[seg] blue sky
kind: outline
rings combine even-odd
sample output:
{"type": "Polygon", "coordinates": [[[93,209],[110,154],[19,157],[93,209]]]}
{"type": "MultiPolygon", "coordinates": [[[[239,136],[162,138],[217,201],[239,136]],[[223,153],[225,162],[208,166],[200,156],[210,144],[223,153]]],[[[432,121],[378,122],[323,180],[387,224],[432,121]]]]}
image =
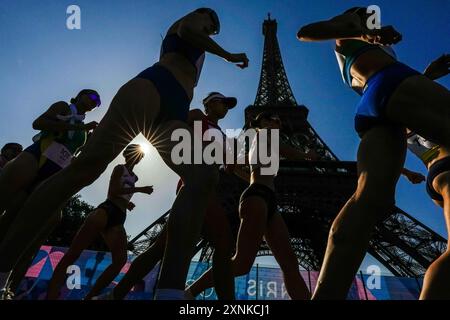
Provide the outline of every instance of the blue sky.
{"type": "MultiPolygon", "coordinates": [[[[17,141],[28,147],[35,132],[31,126],[32,121],[54,102],[61,100],[69,101],[81,88],[94,88],[101,94],[103,103],[101,108],[88,114],[87,120],[101,120],[112,98],[121,85],[155,62],[159,55],[161,38],[173,21],[195,8],[206,6],[214,8],[221,19],[222,31],[215,39],[227,50],[234,53],[246,52],[250,60],[250,67],[243,71],[217,57],[209,55],[192,103],[191,108],[201,107],[201,99],[212,90],[238,97],[238,105],[221,124],[223,128],[242,128],[245,107],[253,103],[259,79],[263,44],[262,23],[269,11],[278,22],[278,37],[288,77],[297,101],[310,109],[309,121],[332,150],[343,160],[354,160],[359,140],[353,129],[353,109],[359,98],[342,83],[334,55],[332,43],[299,43],[294,35],[301,25],[329,17],[354,6],[376,4],[381,7],[383,24],[393,24],[403,35],[403,41],[395,47],[400,60],[422,71],[431,60],[450,50],[450,0],[418,1],[377,1],[291,0],[235,1],[168,1],[128,0],[64,1],[60,0],[24,1],[1,0],[0,5],[0,86],[2,94],[0,125],[0,144],[10,141],[17,141]],[[74,3],[81,8],[81,30],[67,30],[66,25],[66,8],[74,3]]],[[[137,195],[132,199],[138,206],[129,216],[125,226],[132,237],[152,222],[170,207],[173,200],[177,178],[162,162],[153,149],[136,170],[142,185],[154,185],[155,191],[152,196],[137,195]]],[[[445,223],[440,209],[433,204],[426,194],[424,185],[412,186],[402,177],[397,190],[397,205],[446,237],[445,223]]],[[[109,177],[113,166],[123,160],[118,157],[95,183],[81,191],[82,198],[95,206],[105,199],[109,177]]],[[[419,160],[409,154],[406,167],[425,173],[425,169],[419,160]]],[[[445,86],[450,87],[450,76],[440,82],[445,86]]],[[[145,141],[141,136],[136,141],[145,141]]]]}

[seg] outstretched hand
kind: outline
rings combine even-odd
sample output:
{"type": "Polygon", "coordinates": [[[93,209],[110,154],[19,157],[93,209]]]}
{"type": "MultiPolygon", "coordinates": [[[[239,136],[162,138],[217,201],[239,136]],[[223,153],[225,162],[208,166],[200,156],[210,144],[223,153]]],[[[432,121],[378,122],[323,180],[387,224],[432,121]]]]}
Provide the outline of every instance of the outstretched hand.
{"type": "Polygon", "coordinates": [[[418,184],[424,182],[426,179],[424,175],[420,173],[411,171],[408,171],[404,173],[405,177],[413,184],[418,184]]]}
{"type": "Polygon", "coordinates": [[[130,201],[127,206],[127,208],[130,212],[131,211],[135,208],[135,204],[134,203],[130,201]]]}
{"type": "Polygon", "coordinates": [[[249,60],[246,55],[245,53],[240,53],[236,54],[231,54],[225,59],[229,62],[234,63],[239,67],[242,69],[247,68],[249,64],[249,60]]]}
{"type": "Polygon", "coordinates": [[[153,191],[153,186],[145,186],[147,187],[142,187],[142,193],[148,194],[148,195],[152,194],[154,190],[153,191]]]}
{"type": "Polygon", "coordinates": [[[430,63],[430,64],[426,69],[424,72],[424,75],[433,80],[435,80],[445,76],[449,74],[450,72],[450,54],[443,54],[442,56],[430,63]]]}
{"type": "Polygon", "coordinates": [[[392,26],[386,26],[379,29],[367,30],[365,34],[362,35],[363,40],[369,43],[381,45],[388,46],[396,44],[402,40],[402,35],[392,26]]]}

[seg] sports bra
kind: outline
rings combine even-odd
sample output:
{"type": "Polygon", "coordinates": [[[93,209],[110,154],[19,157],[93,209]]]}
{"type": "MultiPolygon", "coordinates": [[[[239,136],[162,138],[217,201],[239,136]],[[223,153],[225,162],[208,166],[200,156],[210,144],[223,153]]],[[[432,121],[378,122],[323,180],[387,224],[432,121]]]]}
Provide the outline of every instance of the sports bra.
{"type": "MultiPolygon", "coordinates": [[[[48,145],[53,141],[60,143],[66,147],[70,151],[72,155],[75,154],[78,149],[84,145],[87,139],[87,134],[86,130],[71,130],[66,132],[58,132],[42,131],[34,136],[32,139],[34,143],[35,142],[41,141],[41,143],[48,145]]],[[[71,124],[82,124],[85,118],[84,114],[82,115],[78,114],[78,110],[74,104],[70,104],[70,108],[71,112],[69,115],[58,115],[56,116],[58,120],[70,123],[71,124]]]]}
{"type": "Polygon", "coordinates": [[[413,132],[410,132],[407,136],[407,145],[409,150],[423,161],[426,166],[427,164],[438,156],[440,151],[440,146],[424,138],[413,132]]]}
{"type": "Polygon", "coordinates": [[[380,49],[388,55],[396,60],[397,60],[396,54],[392,48],[388,46],[383,46],[370,44],[363,41],[357,40],[345,40],[341,46],[335,48],[335,53],[340,69],[343,80],[348,86],[352,87],[352,82],[353,78],[351,74],[351,68],[356,60],[363,54],[371,50],[380,49]]]}
{"type": "Polygon", "coordinates": [[[196,76],[195,85],[197,85],[201,72],[205,58],[205,50],[197,48],[180,37],[176,32],[165,37],[162,43],[160,57],[168,53],[174,52],[183,55],[196,69],[196,76]]]}
{"type": "MultiPolygon", "coordinates": [[[[259,149],[258,147],[259,143],[264,143],[264,141],[260,141],[260,133],[258,132],[255,136],[250,147],[248,157],[249,157],[250,167],[250,172],[253,172],[261,168],[268,167],[272,166],[270,165],[272,164],[264,164],[260,163],[259,156],[259,149]]],[[[271,153],[271,137],[269,133],[267,136],[267,151],[271,153]]],[[[274,176],[278,175],[275,171],[274,176]]]]}
{"type": "MultiPolygon", "coordinates": [[[[392,47],[388,46],[376,45],[372,44],[359,40],[343,40],[341,46],[335,48],[335,53],[340,69],[343,80],[348,86],[352,87],[352,82],[353,78],[351,74],[351,68],[356,60],[364,53],[371,50],[380,49],[388,55],[397,61],[397,56],[392,47]]],[[[364,8],[360,7],[354,9],[353,13],[357,14],[361,20],[361,24],[365,23],[365,12],[364,8]]],[[[362,93],[355,90],[358,94],[362,93]]]]}

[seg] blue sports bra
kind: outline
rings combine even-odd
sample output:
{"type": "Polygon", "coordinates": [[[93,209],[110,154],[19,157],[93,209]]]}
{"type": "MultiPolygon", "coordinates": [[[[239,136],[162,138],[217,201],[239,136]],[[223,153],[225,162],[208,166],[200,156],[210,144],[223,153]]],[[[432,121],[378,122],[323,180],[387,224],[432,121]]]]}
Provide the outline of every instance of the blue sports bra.
{"type": "Polygon", "coordinates": [[[353,78],[351,74],[351,68],[356,60],[364,53],[371,50],[380,49],[393,58],[397,61],[397,56],[392,48],[388,46],[375,45],[367,43],[363,41],[357,40],[346,40],[342,46],[335,49],[336,56],[341,72],[342,77],[344,81],[348,86],[352,87],[352,82],[353,78]]]}
{"type": "Polygon", "coordinates": [[[201,49],[195,47],[191,44],[179,37],[177,33],[173,33],[165,37],[162,43],[160,57],[167,53],[173,52],[178,53],[182,55],[195,67],[197,71],[195,85],[197,85],[203,65],[205,57],[205,50],[201,49]]]}

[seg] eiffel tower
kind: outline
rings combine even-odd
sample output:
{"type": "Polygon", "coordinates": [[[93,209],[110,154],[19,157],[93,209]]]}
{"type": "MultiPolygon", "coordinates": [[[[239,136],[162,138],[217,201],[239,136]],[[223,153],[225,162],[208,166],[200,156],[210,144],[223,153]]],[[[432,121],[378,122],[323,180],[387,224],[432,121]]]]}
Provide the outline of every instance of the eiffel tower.
{"type": "MultiPolygon", "coordinates": [[[[283,142],[305,151],[312,149],[320,156],[320,161],[288,161],[281,159],[279,172],[275,182],[278,200],[278,208],[288,227],[292,245],[298,258],[299,265],[308,270],[319,270],[322,262],[331,223],[342,207],[355,190],[357,182],[356,162],[340,161],[307,121],[309,111],[306,106],[297,103],[287,78],[277,38],[277,22],[269,15],[263,24],[264,48],[260,79],[256,97],[253,105],[248,106],[245,110],[246,123],[262,111],[268,111],[279,116],[284,124],[279,136],[283,142]]],[[[396,276],[421,277],[430,263],[446,249],[446,240],[399,208],[393,208],[391,214],[378,223],[368,251],[377,260],[396,276]]],[[[238,178],[221,172],[218,195],[222,195],[221,202],[231,216],[238,218],[238,199],[246,185],[238,178]]],[[[130,242],[134,252],[138,254],[147,248],[159,233],[167,219],[169,210],[130,242]]],[[[197,252],[201,250],[200,261],[211,262],[213,250],[204,239],[197,244],[197,252]]],[[[272,255],[267,244],[263,243],[259,251],[258,256],[272,255]]]]}

